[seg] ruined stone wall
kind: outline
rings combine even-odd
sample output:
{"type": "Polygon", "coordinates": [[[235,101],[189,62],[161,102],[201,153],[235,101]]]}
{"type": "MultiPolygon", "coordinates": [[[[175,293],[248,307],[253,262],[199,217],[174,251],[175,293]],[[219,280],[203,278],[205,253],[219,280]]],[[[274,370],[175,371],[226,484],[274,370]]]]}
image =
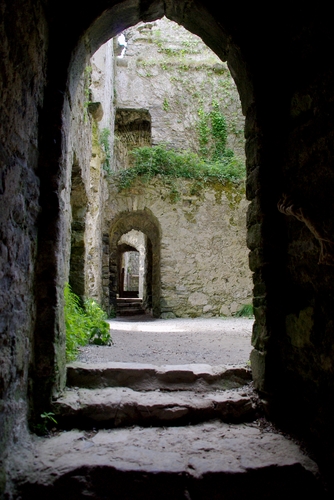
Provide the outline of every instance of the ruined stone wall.
{"type": "Polygon", "coordinates": [[[103,44],[90,60],[89,67],[91,72],[89,86],[89,103],[88,110],[92,134],[91,151],[87,151],[87,142],[84,148],[84,153],[90,160],[85,182],[87,194],[87,212],[85,220],[84,253],[84,296],[94,298],[101,305],[103,298],[103,287],[108,288],[108,276],[104,277],[102,271],[104,255],[102,231],[106,190],[105,178],[110,167],[111,157],[113,146],[113,135],[115,109],[114,104],[114,60],[113,39],[103,44]],[[104,134],[104,142],[102,139],[104,134]]]}
{"type": "Polygon", "coordinates": [[[146,209],[153,213],[159,223],[161,230],[161,255],[160,264],[161,286],[160,309],[161,317],[186,317],[230,315],[236,312],[244,304],[251,303],[252,297],[251,274],[249,270],[246,245],[246,213],[247,203],[245,199],[243,186],[236,187],[218,184],[200,189],[194,195],[192,181],[176,180],[173,192],[156,177],[147,185],[137,182],[133,187],[126,191],[119,193],[114,185],[110,185],[108,202],[106,204],[105,231],[108,232],[108,224],[112,225],[114,220],[121,213],[125,219],[127,213],[132,214],[146,209]],[[178,193],[175,198],[175,189],[178,193]]]}
{"type": "Polygon", "coordinates": [[[28,369],[32,359],[34,342],[33,335],[36,313],[34,284],[35,274],[35,262],[37,247],[37,219],[40,212],[39,200],[38,157],[38,129],[39,111],[43,101],[46,65],[46,54],[48,39],[48,28],[41,3],[36,1],[2,2],[0,9],[0,96],[0,198],[1,202],[0,213],[0,497],[4,487],[5,471],[2,459],[6,459],[6,450],[8,446],[21,440],[27,428],[28,394],[28,369]],[[27,31],[27,18],[36,20],[27,31]]]}
{"type": "MultiPolygon", "coordinates": [[[[115,83],[117,108],[147,109],[151,116],[151,128],[152,144],[166,143],[172,147],[180,149],[188,149],[199,152],[199,134],[198,127],[200,110],[209,111],[214,100],[218,103],[227,120],[228,126],[228,147],[232,148],[237,156],[244,159],[244,118],[241,111],[239,95],[227,66],[199,38],[173,22],[163,18],[151,23],[141,24],[124,32],[127,40],[127,45],[124,57],[118,57],[116,61],[116,78],[115,83]]],[[[117,163],[116,168],[125,167],[117,163]]]]}

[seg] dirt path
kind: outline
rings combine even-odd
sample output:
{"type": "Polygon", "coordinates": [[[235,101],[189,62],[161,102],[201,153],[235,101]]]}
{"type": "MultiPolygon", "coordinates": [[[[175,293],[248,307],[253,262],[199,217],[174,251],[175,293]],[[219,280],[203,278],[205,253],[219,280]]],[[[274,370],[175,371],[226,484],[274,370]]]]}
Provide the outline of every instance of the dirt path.
{"type": "Polygon", "coordinates": [[[206,363],[211,365],[232,364],[244,364],[248,362],[251,349],[251,335],[253,320],[241,318],[217,318],[173,319],[163,320],[142,316],[134,317],[118,318],[110,321],[113,346],[87,346],[80,349],[80,354],[78,361],[89,363],[107,362],[111,361],[124,362],[151,363],[156,365],[173,364],[206,363]]]}

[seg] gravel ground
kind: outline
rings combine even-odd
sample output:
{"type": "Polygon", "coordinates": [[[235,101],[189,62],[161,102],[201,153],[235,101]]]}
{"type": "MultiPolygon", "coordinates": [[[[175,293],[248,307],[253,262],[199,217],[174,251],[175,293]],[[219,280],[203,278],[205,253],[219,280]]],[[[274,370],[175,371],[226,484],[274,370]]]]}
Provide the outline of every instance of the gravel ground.
{"type": "Polygon", "coordinates": [[[251,335],[253,319],[237,318],[231,318],[157,319],[146,316],[135,316],[133,317],[120,317],[109,321],[113,342],[113,346],[87,346],[80,348],[80,354],[78,360],[85,363],[120,362],[152,363],[156,365],[175,364],[204,363],[214,365],[247,364],[251,348],[251,335]]]}

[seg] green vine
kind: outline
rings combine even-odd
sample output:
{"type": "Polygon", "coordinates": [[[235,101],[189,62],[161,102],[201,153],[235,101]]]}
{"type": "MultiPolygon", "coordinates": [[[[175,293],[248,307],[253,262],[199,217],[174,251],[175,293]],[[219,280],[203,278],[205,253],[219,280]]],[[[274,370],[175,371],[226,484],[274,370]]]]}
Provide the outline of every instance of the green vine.
{"type": "Polygon", "coordinates": [[[201,107],[198,111],[199,120],[198,124],[199,138],[199,150],[200,156],[204,158],[208,156],[208,152],[209,152],[208,146],[210,134],[210,129],[208,125],[207,115],[203,110],[201,107]]]}
{"type": "Polygon", "coordinates": [[[90,66],[86,66],[84,72],[84,121],[86,122],[88,118],[88,107],[91,101],[91,92],[90,87],[91,83],[92,67],[90,66]]]}
{"type": "Polygon", "coordinates": [[[111,152],[109,138],[110,134],[110,130],[107,128],[103,128],[100,133],[100,144],[103,150],[105,155],[105,159],[103,164],[103,168],[109,175],[111,172],[111,152]]]}
{"type": "Polygon", "coordinates": [[[199,152],[201,157],[211,159],[209,160],[218,161],[225,157],[231,157],[235,154],[230,150],[226,149],[227,139],[227,125],[225,117],[219,108],[219,105],[217,101],[212,101],[212,108],[209,112],[205,112],[202,107],[198,111],[199,120],[198,124],[199,144],[199,152]]]}
{"type": "Polygon", "coordinates": [[[163,105],[163,110],[166,112],[170,111],[169,110],[169,103],[167,98],[164,98],[163,105]]]}
{"type": "Polygon", "coordinates": [[[227,132],[227,127],[226,120],[223,114],[220,112],[218,102],[214,101],[212,105],[212,110],[209,115],[211,122],[211,129],[213,141],[213,146],[212,159],[218,160],[226,154],[227,132]]]}

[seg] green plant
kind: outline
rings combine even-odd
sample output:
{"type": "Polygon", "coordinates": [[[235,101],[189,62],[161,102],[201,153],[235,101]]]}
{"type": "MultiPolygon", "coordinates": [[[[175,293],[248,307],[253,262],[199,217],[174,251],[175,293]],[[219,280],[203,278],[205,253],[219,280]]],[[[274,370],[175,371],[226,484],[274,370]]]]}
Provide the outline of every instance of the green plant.
{"type": "Polygon", "coordinates": [[[88,107],[91,101],[91,92],[90,87],[91,83],[92,67],[90,66],[86,66],[84,72],[84,78],[83,76],[84,82],[84,121],[86,122],[88,118],[88,107]]]}
{"type": "Polygon", "coordinates": [[[85,345],[88,343],[89,333],[87,327],[87,323],[85,314],[78,296],[72,292],[70,285],[66,283],[64,291],[65,306],[64,309],[66,333],[66,355],[67,361],[71,361],[75,359],[77,355],[79,345],[85,345]]]}
{"type": "Polygon", "coordinates": [[[253,305],[251,304],[246,304],[242,306],[235,314],[236,317],[253,317],[253,305]]]}
{"type": "Polygon", "coordinates": [[[202,107],[198,111],[199,120],[198,124],[199,142],[199,151],[201,156],[215,161],[219,161],[225,157],[230,157],[234,156],[234,152],[226,148],[227,140],[227,125],[226,120],[223,114],[220,110],[218,101],[213,101],[210,112],[205,112],[202,107]]]}
{"type": "Polygon", "coordinates": [[[41,421],[34,426],[34,429],[37,435],[43,436],[47,435],[49,432],[49,427],[53,425],[57,425],[57,421],[54,417],[55,414],[52,412],[43,412],[40,416],[41,421]]]}
{"type": "Polygon", "coordinates": [[[87,321],[88,327],[90,331],[89,336],[89,343],[100,345],[111,345],[111,338],[109,325],[106,321],[107,315],[93,299],[86,299],[84,303],[85,313],[87,317],[87,321]]]}
{"type": "Polygon", "coordinates": [[[65,304],[64,311],[65,315],[66,337],[66,355],[67,361],[71,361],[75,359],[78,353],[78,347],[85,345],[90,342],[102,345],[110,345],[112,341],[109,330],[109,324],[105,321],[107,318],[106,314],[93,299],[86,299],[82,307],[80,299],[71,289],[69,284],[66,284],[64,291],[65,304]]]}
{"type": "Polygon", "coordinates": [[[156,146],[136,148],[130,152],[134,159],[132,167],[113,173],[114,179],[120,191],[126,189],[130,188],[138,177],[145,183],[154,177],[159,176],[165,184],[171,184],[171,180],[177,178],[193,179],[201,182],[202,184],[216,182],[224,183],[229,182],[236,183],[245,177],[245,169],[244,164],[235,157],[226,156],[218,161],[208,161],[189,151],[177,151],[173,149],[169,149],[166,145],[161,144],[156,146]]]}
{"type": "Polygon", "coordinates": [[[210,129],[207,122],[207,115],[203,110],[201,107],[198,111],[199,120],[198,124],[199,138],[199,151],[201,156],[203,157],[207,157],[208,155],[208,146],[210,133],[210,129]]]}
{"type": "Polygon", "coordinates": [[[105,154],[105,159],[103,164],[103,168],[109,175],[111,172],[111,152],[109,138],[110,134],[110,130],[107,128],[103,128],[100,133],[100,144],[105,154]]]}
{"type": "Polygon", "coordinates": [[[169,108],[169,103],[167,98],[164,98],[163,105],[163,110],[166,112],[168,112],[169,108]]]}
{"type": "Polygon", "coordinates": [[[218,160],[222,157],[227,154],[233,155],[233,152],[228,153],[226,149],[227,137],[227,127],[226,120],[223,114],[220,112],[218,102],[214,101],[212,105],[212,109],[209,115],[211,122],[211,131],[213,140],[213,144],[212,159],[218,160]]]}

